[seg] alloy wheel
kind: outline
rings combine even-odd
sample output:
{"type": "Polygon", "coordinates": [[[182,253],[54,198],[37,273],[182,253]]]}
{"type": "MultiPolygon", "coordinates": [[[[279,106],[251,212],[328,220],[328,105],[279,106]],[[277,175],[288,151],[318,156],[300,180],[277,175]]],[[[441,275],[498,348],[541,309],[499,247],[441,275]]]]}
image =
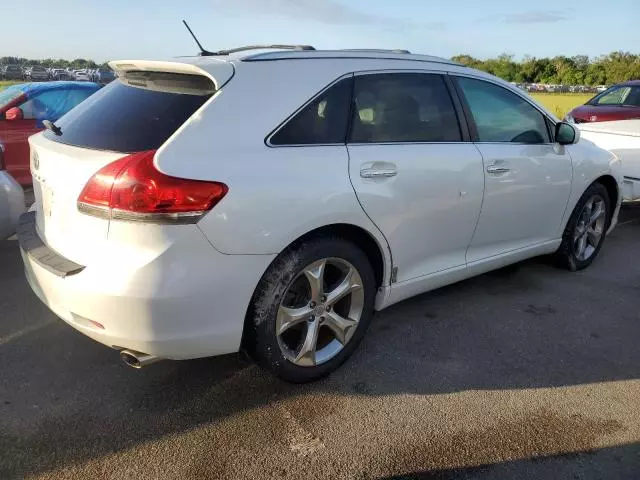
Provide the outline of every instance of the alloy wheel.
{"type": "Polygon", "coordinates": [[[304,268],[291,283],[283,296],[279,306],[276,321],[276,333],[281,351],[286,358],[295,365],[303,367],[311,367],[325,363],[337,355],[350,341],[356,330],[364,309],[364,289],[362,280],[356,268],[345,260],[337,258],[325,258],[314,262],[304,268]]]}
{"type": "Polygon", "coordinates": [[[577,222],[573,237],[576,260],[585,261],[595,254],[605,229],[607,216],[605,200],[599,195],[593,195],[585,204],[577,222]]]}

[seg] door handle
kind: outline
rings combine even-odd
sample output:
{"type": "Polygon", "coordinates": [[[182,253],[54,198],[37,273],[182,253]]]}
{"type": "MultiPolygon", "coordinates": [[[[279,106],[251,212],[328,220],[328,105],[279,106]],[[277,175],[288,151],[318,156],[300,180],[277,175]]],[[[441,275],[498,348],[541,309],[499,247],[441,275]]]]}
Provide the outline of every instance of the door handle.
{"type": "Polygon", "coordinates": [[[487,173],[492,174],[500,174],[509,172],[511,170],[507,167],[498,165],[491,165],[486,168],[487,173]]]}
{"type": "Polygon", "coordinates": [[[388,178],[393,177],[397,175],[397,170],[388,168],[386,169],[368,168],[370,169],[362,169],[360,172],[360,176],[363,178],[388,178]]]}

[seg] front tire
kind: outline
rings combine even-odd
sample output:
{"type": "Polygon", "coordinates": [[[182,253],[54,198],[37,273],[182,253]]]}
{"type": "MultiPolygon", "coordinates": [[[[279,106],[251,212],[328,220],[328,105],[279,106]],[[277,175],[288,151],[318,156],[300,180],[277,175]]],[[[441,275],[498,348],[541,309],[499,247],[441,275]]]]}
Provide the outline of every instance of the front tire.
{"type": "Polygon", "coordinates": [[[267,368],[286,381],[297,383],[309,382],[325,376],[339,367],[354,351],[362,339],[372,318],[376,286],[374,272],[365,254],[350,241],[340,237],[318,237],[301,242],[280,254],[263,276],[255,292],[247,315],[243,344],[248,353],[262,366],[267,368]]]}
{"type": "Polygon", "coordinates": [[[594,183],[587,189],[578,202],[568,222],[564,232],[561,245],[555,256],[561,265],[572,271],[581,270],[588,267],[596,258],[603,244],[610,224],[612,208],[610,199],[606,189],[601,183],[594,183]]]}

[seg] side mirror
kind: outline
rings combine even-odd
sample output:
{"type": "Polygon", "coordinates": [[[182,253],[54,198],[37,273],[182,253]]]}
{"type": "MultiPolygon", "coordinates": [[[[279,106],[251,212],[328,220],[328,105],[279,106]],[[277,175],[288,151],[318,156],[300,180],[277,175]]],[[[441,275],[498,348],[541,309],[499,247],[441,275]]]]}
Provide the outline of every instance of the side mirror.
{"type": "Polygon", "coordinates": [[[555,140],[558,144],[563,145],[569,145],[578,143],[580,139],[580,130],[573,125],[566,122],[560,122],[556,124],[555,131],[555,140]]]}
{"type": "Polygon", "coordinates": [[[11,121],[21,120],[24,119],[24,114],[22,110],[18,107],[12,107],[6,111],[5,116],[6,120],[11,121]]]}

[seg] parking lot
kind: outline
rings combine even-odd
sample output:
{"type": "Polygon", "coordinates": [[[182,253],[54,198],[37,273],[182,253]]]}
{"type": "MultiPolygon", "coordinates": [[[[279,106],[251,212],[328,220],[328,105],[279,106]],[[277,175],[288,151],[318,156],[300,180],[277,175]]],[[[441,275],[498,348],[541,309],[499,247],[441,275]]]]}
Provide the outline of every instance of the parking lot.
{"type": "Polygon", "coordinates": [[[377,315],[360,349],[346,365],[328,379],[306,386],[288,385],[272,377],[238,355],[185,362],[162,362],[138,371],[120,364],[117,353],[88,339],[55,318],[31,292],[24,279],[16,240],[0,241],[0,478],[102,478],[106,479],[243,478],[522,478],[631,479],[640,475],[640,208],[625,208],[620,225],[608,239],[593,267],[577,274],[557,269],[541,258],[414,298],[377,315]]]}

